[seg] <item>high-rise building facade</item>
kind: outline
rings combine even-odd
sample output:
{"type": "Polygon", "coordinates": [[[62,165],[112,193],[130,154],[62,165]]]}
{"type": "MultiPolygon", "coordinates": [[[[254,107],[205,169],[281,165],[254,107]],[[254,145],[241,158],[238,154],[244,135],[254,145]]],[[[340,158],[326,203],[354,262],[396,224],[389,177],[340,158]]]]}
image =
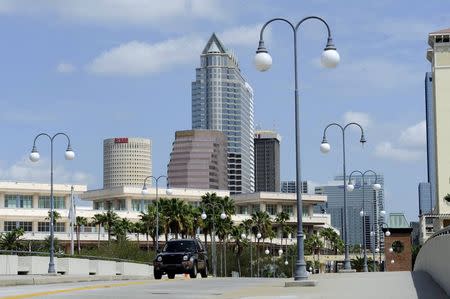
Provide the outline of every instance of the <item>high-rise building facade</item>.
{"type": "Polygon", "coordinates": [[[445,199],[446,195],[450,193],[450,154],[450,118],[448,117],[450,114],[450,46],[450,28],[430,33],[428,39],[429,46],[431,47],[427,52],[427,59],[431,62],[432,72],[431,76],[432,80],[432,107],[431,122],[433,131],[431,141],[431,149],[434,153],[429,161],[429,168],[435,175],[436,185],[431,187],[435,195],[435,206],[433,210],[435,214],[442,215],[435,219],[435,229],[437,229],[450,225],[450,216],[444,216],[450,214],[450,201],[445,199]]]}
{"type": "Polygon", "coordinates": [[[192,128],[222,131],[227,136],[228,168],[228,188],[232,194],[254,192],[254,130],[253,91],[242,75],[236,58],[231,52],[227,50],[214,33],[207,43],[201,55],[201,65],[196,70],[196,79],[192,84],[192,128]]]}
{"type": "MultiPolygon", "coordinates": [[[[149,139],[141,138],[135,138],[121,137],[119,138],[115,138],[105,139],[103,142],[103,188],[107,189],[108,188],[124,186],[137,186],[142,187],[146,177],[152,174],[151,146],[151,142],[149,139]]],[[[147,184],[151,186],[151,180],[147,184]]]]}
{"type": "Polygon", "coordinates": [[[228,190],[227,157],[227,140],[225,135],[221,131],[205,130],[186,130],[176,132],[173,144],[173,148],[168,166],[168,185],[173,188],[217,189],[228,190]]]}
{"type": "Polygon", "coordinates": [[[418,187],[419,205],[419,215],[432,213],[433,206],[431,184],[427,182],[421,182],[418,187]]]}
{"type": "MultiPolygon", "coordinates": [[[[296,193],[296,181],[294,180],[290,181],[281,181],[281,192],[284,193],[296,193]]],[[[314,193],[314,188],[313,190],[311,182],[306,181],[302,181],[301,193],[307,194],[312,193],[314,193]]]]}
{"type": "Polygon", "coordinates": [[[255,192],[259,192],[263,191],[270,192],[280,192],[280,144],[281,138],[276,132],[270,131],[256,131],[254,141],[254,150],[255,172],[255,192]]]}
{"type": "MultiPolygon", "coordinates": [[[[348,243],[354,245],[363,244],[363,221],[366,228],[366,242],[368,249],[373,248],[372,244],[379,248],[383,246],[383,234],[379,232],[381,229],[380,225],[385,220],[380,216],[380,212],[384,208],[384,179],[383,175],[378,175],[377,181],[382,187],[379,191],[375,191],[372,186],[375,182],[375,176],[371,175],[364,176],[365,181],[365,185],[362,184],[362,177],[358,175],[352,177],[353,184],[355,185],[355,189],[351,192],[347,192],[348,238],[348,243]],[[361,218],[360,213],[362,206],[363,191],[364,189],[365,207],[365,216],[361,218]],[[373,238],[369,233],[375,229],[375,243],[373,243],[373,238]],[[372,221],[377,218],[379,221],[372,221]]],[[[324,211],[331,215],[332,226],[340,230],[342,236],[344,236],[343,226],[344,204],[343,176],[337,176],[334,184],[316,187],[314,193],[327,196],[327,202],[324,206],[316,207],[316,212],[324,211]]]]}

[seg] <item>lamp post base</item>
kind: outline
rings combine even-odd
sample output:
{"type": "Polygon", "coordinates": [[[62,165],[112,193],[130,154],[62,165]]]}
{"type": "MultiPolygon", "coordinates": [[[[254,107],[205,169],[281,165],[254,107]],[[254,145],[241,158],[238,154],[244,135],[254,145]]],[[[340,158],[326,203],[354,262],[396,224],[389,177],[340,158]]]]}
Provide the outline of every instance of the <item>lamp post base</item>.
{"type": "Polygon", "coordinates": [[[285,282],[285,287],[313,287],[317,285],[318,283],[319,282],[315,280],[311,280],[305,279],[307,280],[303,280],[291,281],[285,282]]]}

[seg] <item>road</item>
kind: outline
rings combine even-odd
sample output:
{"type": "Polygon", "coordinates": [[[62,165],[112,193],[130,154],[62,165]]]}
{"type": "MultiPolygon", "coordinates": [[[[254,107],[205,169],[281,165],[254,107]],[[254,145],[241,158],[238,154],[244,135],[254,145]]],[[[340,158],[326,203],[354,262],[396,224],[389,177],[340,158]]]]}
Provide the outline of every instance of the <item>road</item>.
{"type": "Polygon", "coordinates": [[[0,288],[0,299],[39,298],[91,298],[102,299],[125,298],[129,299],[152,298],[177,299],[184,298],[188,299],[219,298],[260,299],[333,298],[406,298],[410,299],[419,298],[430,298],[435,299],[448,298],[442,290],[426,274],[405,272],[394,272],[390,273],[366,273],[326,274],[313,276],[319,283],[314,287],[296,287],[286,288],[283,283],[290,279],[227,278],[189,279],[178,277],[173,280],[164,279],[159,281],[155,280],[111,282],[94,282],[80,283],[6,287],[0,288]]]}

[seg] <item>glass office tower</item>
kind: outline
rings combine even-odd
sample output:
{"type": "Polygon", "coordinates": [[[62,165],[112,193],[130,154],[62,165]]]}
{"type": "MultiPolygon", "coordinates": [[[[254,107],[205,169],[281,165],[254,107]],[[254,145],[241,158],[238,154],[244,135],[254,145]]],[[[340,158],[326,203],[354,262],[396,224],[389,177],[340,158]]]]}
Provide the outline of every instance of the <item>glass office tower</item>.
{"type": "Polygon", "coordinates": [[[231,194],[246,193],[254,192],[254,130],[253,91],[242,75],[235,55],[226,49],[216,35],[212,34],[201,55],[201,65],[196,70],[196,79],[192,84],[192,129],[205,129],[222,131],[227,136],[228,144],[227,150],[228,160],[228,187],[231,194]]]}

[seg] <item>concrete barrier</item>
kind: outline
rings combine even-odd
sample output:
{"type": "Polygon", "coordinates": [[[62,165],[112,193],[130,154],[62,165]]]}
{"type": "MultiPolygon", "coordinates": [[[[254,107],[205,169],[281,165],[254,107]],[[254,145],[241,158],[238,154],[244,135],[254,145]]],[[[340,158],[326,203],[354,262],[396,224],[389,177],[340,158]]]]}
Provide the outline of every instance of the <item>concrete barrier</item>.
{"type": "Polygon", "coordinates": [[[18,256],[16,255],[0,255],[0,275],[17,275],[18,273],[18,256]]]}
{"type": "Polygon", "coordinates": [[[89,275],[89,269],[90,263],[88,259],[68,258],[58,258],[58,273],[61,273],[65,275],[89,275]]]}
{"type": "Polygon", "coordinates": [[[445,290],[445,291],[449,297],[450,295],[450,233],[445,235],[439,235],[427,240],[420,250],[415,262],[414,271],[422,271],[427,272],[440,287],[445,290]]]}
{"type": "MultiPolygon", "coordinates": [[[[49,257],[45,256],[19,256],[18,259],[18,272],[22,274],[48,274],[49,257]]],[[[58,260],[55,256],[54,260],[55,264],[55,269],[59,269],[57,267],[57,262],[58,260]]]]}
{"type": "Polygon", "coordinates": [[[145,276],[149,276],[153,275],[153,267],[146,264],[142,264],[125,262],[117,262],[116,274],[121,275],[134,275],[145,276]]]}
{"type": "Polygon", "coordinates": [[[94,260],[89,260],[89,274],[94,275],[116,275],[116,262],[114,261],[94,260]]]}

